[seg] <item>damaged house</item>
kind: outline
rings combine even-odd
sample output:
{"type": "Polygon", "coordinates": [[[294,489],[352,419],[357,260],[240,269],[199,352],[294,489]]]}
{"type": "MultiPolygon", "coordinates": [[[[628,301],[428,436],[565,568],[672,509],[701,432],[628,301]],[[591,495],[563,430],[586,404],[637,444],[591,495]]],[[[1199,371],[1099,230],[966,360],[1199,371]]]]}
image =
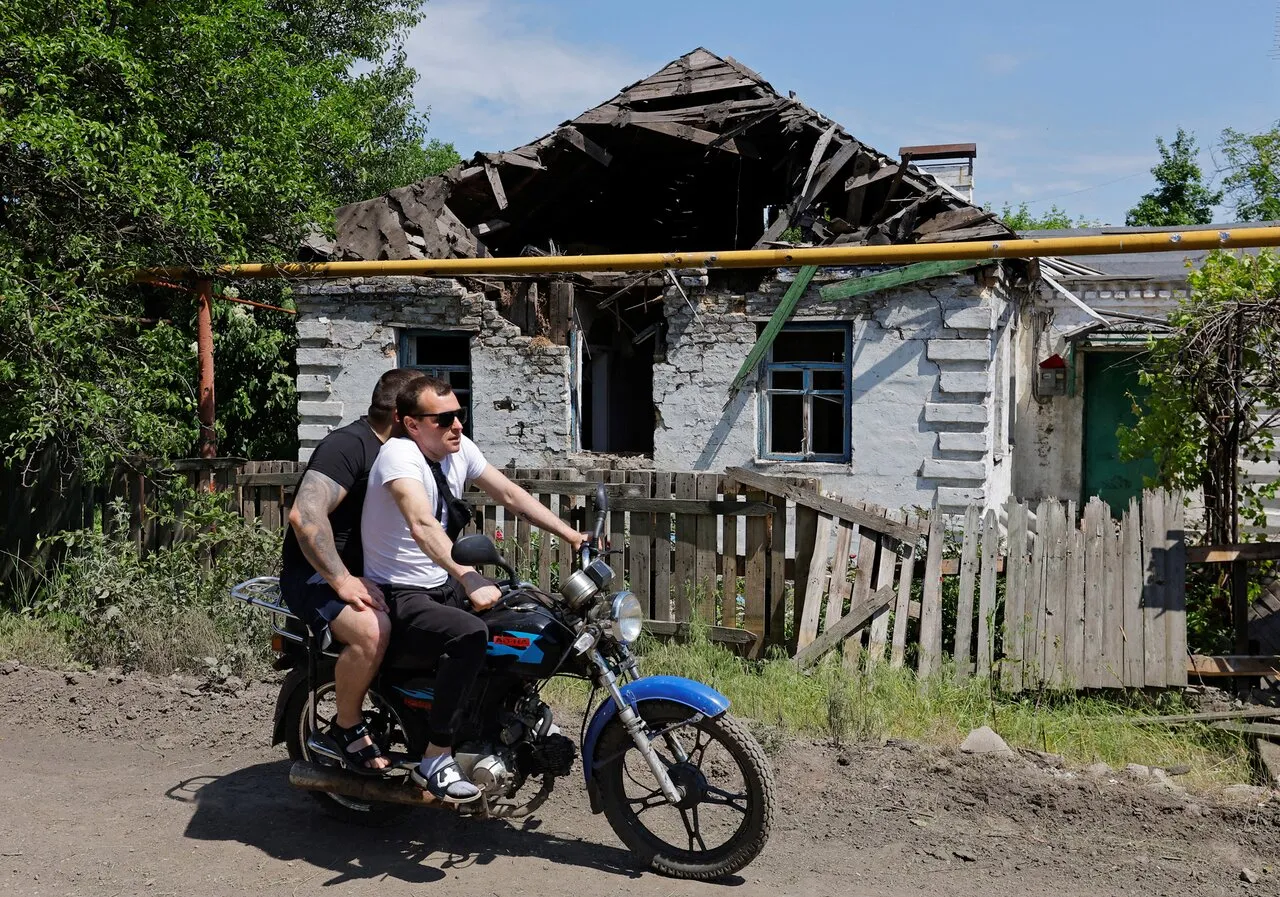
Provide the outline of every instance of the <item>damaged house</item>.
{"type": "MultiPolygon", "coordinates": [[[[1034,262],[932,262],[900,268],[705,270],[436,278],[390,277],[307,283],[297,286],[301,457],[332,428],[363,413],[375,377],[394,365],[416,366],[448,379],[471,412],[467,428],[495,464],[520,466],[627,463],[669,470],[721,470],[729,466],[821,478],[824,490],[892,507],[919,506],[959,510],[974,500],[996,507],[1011,493],[1014,380],[1011,355],[1020,312],[1039,277],[1034,262]],[[757,364],[742,369],[767,323],[785,302],[785,324],[757,364]]],[[[698,48],[530,144],[506,152],[480,153],[463,167],[338,210],[336,244],[311,257],[356,260],[617,253],[749,248],[807,244],[880,244],[1017,238],[966,196],[975,149],[970,145],[902,150],[896,159],[877,151],[737,62],[698,48]],[[928,172],[943,157],[955,157],[959,178],[928,172]]]]}

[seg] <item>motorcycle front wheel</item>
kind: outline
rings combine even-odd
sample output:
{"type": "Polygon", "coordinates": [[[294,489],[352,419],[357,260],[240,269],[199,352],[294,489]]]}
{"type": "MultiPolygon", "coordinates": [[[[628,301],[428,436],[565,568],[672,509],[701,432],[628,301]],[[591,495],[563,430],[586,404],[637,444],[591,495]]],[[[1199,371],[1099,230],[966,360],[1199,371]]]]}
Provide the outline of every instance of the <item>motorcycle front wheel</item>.
{"type": "Polygon", "coordinates": [[[595,755],[606,763],[595,771],[604,812],[616,834],[643,863],[660,872],[677,878],[710,881],[736,873],[757,857],[768,839],[775,810],[773,775],[761,747],[740,722],[726,714],[715,718],[699,718],[686,706],[653,700],[637,707],[652,736],[670,729],[654,745],[672,780],[685,796],[675,805],[663,796],[649,767],[620,720],[615,718],[602,735],[595,755]]]}
{"type": "MultiPolygon", "coordinates": [[[[371,827],[384,827],[397,823],[414,808],[402,804],[362,801],[345,796],[316,791],[307,791],[327,813],[344,821],[371,827]]],[[[305,687],[296,689],[285,709],[284,722],[287,749],[291,760],[302,760],[322,766],[336,766],[331,759],[314,755],[306,746],[312,731],[308,713],[308,695],[305,687]]],[[[385,753],[388,747],[384,740],[392,713],[375,689],[370,688],[365,700],[366,722],[385,753]]],[[[336,713],[332,672],[327,676],[322,675],[316,691],[316,718],[320,731],[327,731],[336,713]]]]}

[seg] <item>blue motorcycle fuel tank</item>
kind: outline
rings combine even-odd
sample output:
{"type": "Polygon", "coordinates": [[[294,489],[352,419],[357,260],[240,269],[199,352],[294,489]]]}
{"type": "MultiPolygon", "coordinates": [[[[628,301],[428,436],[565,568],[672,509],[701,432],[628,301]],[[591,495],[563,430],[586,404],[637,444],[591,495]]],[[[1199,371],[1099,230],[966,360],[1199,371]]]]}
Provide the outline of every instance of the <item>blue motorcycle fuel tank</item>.
{"type": "Polygon", "coordinates": [[[555,670],[573,638],[573,633],[557,620],[541,605],[531,600],[524,603],[515,599],[481,616],[489,629],[486,665],[490,670],[537,678],[549,675],[555,670]]]}

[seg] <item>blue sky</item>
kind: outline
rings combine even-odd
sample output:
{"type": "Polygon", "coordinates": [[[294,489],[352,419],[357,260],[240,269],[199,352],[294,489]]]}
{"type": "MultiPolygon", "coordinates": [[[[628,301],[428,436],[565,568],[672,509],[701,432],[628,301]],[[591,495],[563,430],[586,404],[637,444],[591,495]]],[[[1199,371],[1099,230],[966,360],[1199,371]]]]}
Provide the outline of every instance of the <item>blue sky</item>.
{"type": "MultiPolygon", "coordinates": [[[[1048,2],[846,2],[769,3],[744,0],[646,0],[625,4],[562,0],[429,0],[425,19],[408,41],[410,60],[422,75],[415,94],[420,108],[430,107],[430,136],[453,142],[461,152],[506,149],[534,139],[696,46],[736,58],[761,74],[782,94],[789,90],[863,141],[891,155],[903,144],[977,142],[976,201],[986,205],[1027,202],[1035,212],[1057,205],[1073,215],[1120,225],[1128,208],[1154,184],[1148,170],[1158,159],[1154,136],[1172,137],[1179,125],[1196,134],[1206,172],[1216,168],[1212,151],[1224,127],[1260,131],[1280,119],[1280,55],[1277,51],[1277,0],[1132,0],[1048,2]]],[[[1232,220],[1229,208],[1223,208],[1217,219],[1232,220]]]]}

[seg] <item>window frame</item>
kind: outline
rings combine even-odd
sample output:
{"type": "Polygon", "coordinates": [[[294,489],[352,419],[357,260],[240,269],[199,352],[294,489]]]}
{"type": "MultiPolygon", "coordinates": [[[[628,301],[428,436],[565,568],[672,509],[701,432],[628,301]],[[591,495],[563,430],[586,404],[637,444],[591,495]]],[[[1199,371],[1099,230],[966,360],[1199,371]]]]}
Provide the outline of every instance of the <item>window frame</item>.
{"type": "Polygon", "coordinates": [[[464,427],[464,434],[471,438],[474,424],[472,393],[474,388],[471,358],[472,341],[476,334],[472,331],[425,328],[403,329],[399,336],[398,362],[400,367],[409,368],[449,381],[452,386],[452,378],[447,375],[454,373],[467,373],[470,384],[465,388],[453,387],[461,406],[466,410],[467,418],[464,427]],[[417,340],[422,337],[433,337],[466,340],[468,364],[464,365],[431,365],[419,363],[417,356],[417,340]]]}
{"type": "Polygon", "coordinates": [[[813,332],[840,332],[844,341],[844,362],[774,362],[774,344],[760,364],[758,379],[759,420],[757,453],[760,460],[812,463],[847,463],[851,461],[852,431],[852,321],[828,321],[822,322],[788,323],[778,333],[813,332]],[[801,439],[802,452],[794,453],[773,451],[770,446],[772,399],[774,395],[802,395],[802,416],[806,430],[801,439]],[[845,424],[842,429],[842,449],[840,453],[820,453],[804,450],[812,444],[812,397],[841,395],[842,419],[845,424]],[[844,390],[812,389],[813,372],[839,370],[844,376],[844,390]],[[778,389],[771,386],[774,371],[802,371],[801,389],[778,389]]]}

